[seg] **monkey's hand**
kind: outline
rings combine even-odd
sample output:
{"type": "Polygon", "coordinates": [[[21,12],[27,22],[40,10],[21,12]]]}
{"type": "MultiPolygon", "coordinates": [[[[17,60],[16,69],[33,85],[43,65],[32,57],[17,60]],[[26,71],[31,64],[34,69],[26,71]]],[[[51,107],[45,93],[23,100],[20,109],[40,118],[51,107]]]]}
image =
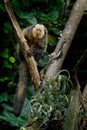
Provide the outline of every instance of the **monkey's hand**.
{"type": "Polygon", "coordinates": [[[41,46],[37,45],[35,49],[34,48],[34,52],[35,60],[38,61],[41,57],[44,51],[44,48],[41,46]]]}

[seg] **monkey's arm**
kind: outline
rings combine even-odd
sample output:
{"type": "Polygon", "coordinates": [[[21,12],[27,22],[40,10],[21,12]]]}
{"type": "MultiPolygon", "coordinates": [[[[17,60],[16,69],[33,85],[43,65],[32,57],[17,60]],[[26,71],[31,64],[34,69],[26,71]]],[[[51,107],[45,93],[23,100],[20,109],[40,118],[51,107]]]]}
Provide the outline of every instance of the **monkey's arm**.
{"type": "Polygon", "coordinates": [[[21,61],[20,67],[19,78],[18,86],[16,90],[14,101],[14,109],[13,107],[14,111],[13,109],[15,115],[18,116],[19,116],[23,107],[24,102],[26,93],[27,81],[27,76],[28,78],[27,73],[28,70],[27,65],[25,61],[21,61]]]}
{"type": "Polygon", "coordinates": [[[30,25],[32,26],[29,26],[24,29],[23,30],[24,37],[26,38],[27,42],[30,47],[30,48],[27,52],[27,53],[29,57],[34,56],[34,52],[33,54],[34,50],[33,48],[35,48],[33,47],[32,48],[31,50],[31,42],[32,44],[32,46],[35,44],[32,42],[32,38],[33,39],[32,33],[32,29],[33,29],[35,25],[30,25]]]}

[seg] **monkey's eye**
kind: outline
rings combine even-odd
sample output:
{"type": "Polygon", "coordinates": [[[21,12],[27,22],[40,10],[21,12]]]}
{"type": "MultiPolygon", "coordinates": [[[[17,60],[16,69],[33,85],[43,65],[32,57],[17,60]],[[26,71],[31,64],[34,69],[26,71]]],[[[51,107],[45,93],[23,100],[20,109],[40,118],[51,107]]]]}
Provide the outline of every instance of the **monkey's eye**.
{"type": "Polygon", "coordinates": [[[38,32],[39,30],[39,32],[43,30],[39,29],[37,29],[38,32]]]}

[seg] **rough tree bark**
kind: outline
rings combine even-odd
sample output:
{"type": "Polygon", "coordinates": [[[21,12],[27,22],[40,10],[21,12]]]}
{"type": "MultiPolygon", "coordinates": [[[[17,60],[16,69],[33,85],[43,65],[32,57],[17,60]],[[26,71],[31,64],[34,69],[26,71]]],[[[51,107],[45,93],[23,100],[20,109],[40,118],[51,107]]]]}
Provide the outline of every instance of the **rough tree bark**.
{"type": "MultiPolygon", "coordinates": [[[[81,101],[83,102],[81,102],[83,107],[84,112],[87,113],[87,83],[86,86],[85,85],[82,95],[81,99],[82,97],[81,101]]],[[[87,120],[85,116],[86,115],[83,115],[82,126],[81,127],[82,129],[86,129],[87,127],[87,120]]]]}

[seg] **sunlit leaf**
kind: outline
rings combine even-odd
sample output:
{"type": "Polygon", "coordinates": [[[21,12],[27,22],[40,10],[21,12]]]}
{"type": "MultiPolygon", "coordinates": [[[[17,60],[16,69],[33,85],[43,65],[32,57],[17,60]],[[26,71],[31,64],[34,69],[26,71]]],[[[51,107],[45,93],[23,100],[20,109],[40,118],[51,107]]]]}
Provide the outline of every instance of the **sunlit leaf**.
{"type": "Polygon", "coordinates": [[[15,63],[15,58],[11,56],[10,58],[9,56],[9,60],[11,63],[15,63]]]}

